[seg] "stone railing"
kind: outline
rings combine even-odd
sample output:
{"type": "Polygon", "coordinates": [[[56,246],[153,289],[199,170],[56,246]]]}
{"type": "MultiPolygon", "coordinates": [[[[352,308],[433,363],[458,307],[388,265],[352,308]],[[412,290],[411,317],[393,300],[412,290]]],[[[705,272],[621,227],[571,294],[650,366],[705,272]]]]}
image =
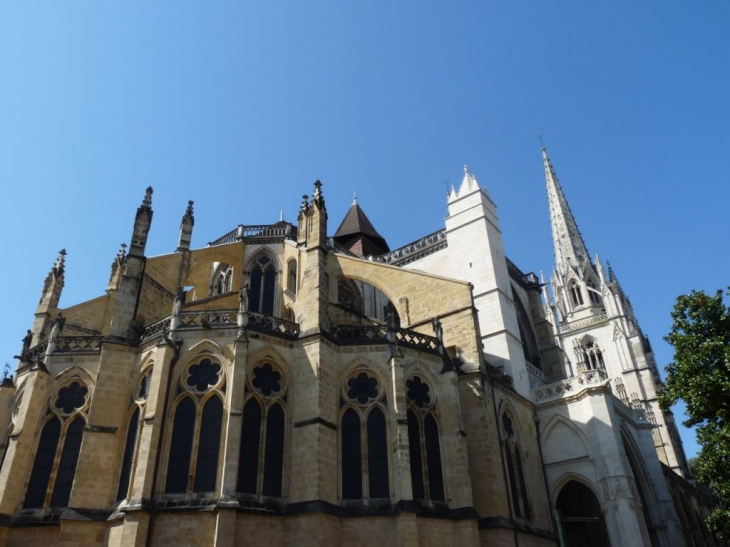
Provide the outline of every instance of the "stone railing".
{"type": "Polygon", "coordinates": [[[233,327],[237,326],[237,309],[230,310],[211,310],[180,312],[180,323],[178,327],[180,329],[228,327],[233,327]]]}
{"type": "Polygon", "coordinates": [[[262,314],[255,312],[247,312],[246,329],[254,331],[282,336],[293,339],[298,337],[299,333],[299,324],[272,316],[262,314]]]}
{"type": "Polygon", "coordinates": [[[393,265],[400,266],[413,262],[423,257],[438,251],[448,246],[445,228],[421,238],[404,246],[384,254],[378,257],[373,257],[374,261],[382,262],[393,265]]]}
{"type": "Polygon", "coordinates": [[[48,341],[46,341],[30,349],[23,354],[21,360],[24,362],[30,362],[40,358],[45,354],[48,346],[48,341]]]}
{"type": "Polygon", "coordinates": [[[522,288],[529,290],[537,288],[539,289],[540,283],[537,275],[531,272],[527,274],[523,273],[509,258],[506,258],[508,272],[511,278],[518,282],[522,288]]]}
{"type": "Polygon", "coordinates": [[[564,397],[574,395],[588,387],[597,387],[605,383],[608,377],[605,371],[600,369],[596,369],[581,373],[574,377],[533,389],[532,393],[535,403],[543,403],[548,401],[560,399],[564,397]]]}
{"type": "MultiPolygon", "coordinates": [[[[343,345],[356,345],[387,344],[391,343],[387,326],[383,325],[340,325],[333,327],[332,334],[337,341],[343,345]]],[[[412,330],[398,328],[394,330],[397,346],[438,354],[438,338],[431,336],[425,335],[412,330]]]]}
{"type": "Polygon", "coordinates": [[[272,225],[240,225],[235,229],[212,242],[208,243],[208,246],[222,245],[245,239],[250,240],[264,239],[262,240],[294,238],[296,234],[296,228],[291,224],[283,222],[272,225]]]}
{"type": "Polygon", "coordinates": [[[151,324],[146,327],[142,333],[141,337],[141,341],[143,342],[162,334],[168,329],[170,325],[171,317],[168,316],[151,324]]]}
{"type": "Polygon", "coordinates": [[[63,353],[100,353],[103,336],[59,336],[56,341],[56,346],[54,352],[63,353]]]}
{"type": "Polygon", "coordinates": [[[605,321],[608,319],[606,313],[600,313],[587,318],[582,319],[565,324],[560,325],[560,332],[567,332],[582,328],[591,325],[605,321]]]}

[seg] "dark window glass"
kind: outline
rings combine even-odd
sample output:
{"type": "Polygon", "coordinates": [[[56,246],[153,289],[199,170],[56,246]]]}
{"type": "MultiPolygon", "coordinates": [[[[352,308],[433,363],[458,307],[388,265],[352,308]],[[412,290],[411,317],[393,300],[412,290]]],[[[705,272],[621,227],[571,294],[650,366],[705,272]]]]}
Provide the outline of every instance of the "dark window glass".
{"type": "Polygon", "coordinates": [[[521,458],[520,450],[515,446],[515,461],[517,469],[517,472],[520,483],[520,491],[522,499],[522,503],[524,512],[524,518],[529,519],[530,516],[526,484],[521,458]]]}
{"type": "Polygon", "coordinates": [[[274,404],[268,411],[266,427],[266,441],[263,486],[263,496],[281,497],[282,493],[282,478],[284,451],[285,418],[283,408],[278,404],[274,404]]]}
{"type": "Polygon", "coordinates": [[[68,414],[83,406],[86,400],[86,396],[88,393],[88,389],[79,382],[73,382],[58,391],[58,396],[55,405],[57,409],[68,414]]]}
{"type": "Polygon", "coordinates": [[[137,436],[139,425],[139,421],[140,409],[137,407],[129,422],[125,448],[123,458],[118,490],[117,496],[117,500],[125,499],[128,493],[137,441],[137,436]]]}
{"type": "Polygon", "coordinates": [[[374,408],[368,415],[367,424],[369,487],[369,498],[388,498],[390,493],[389,486],[387,433],[385,417],[382,411],[378,408],[374,408]]]}
{"type": "Polygon", "coordinates": [[[223,406],[220,397],[212,396],[204,406],[202,416],[195,475],[194,492],[210,492],[215,490],[217,474],[220,445],[223,406]]]}
{"type": "Polygon", "coordinates": [[[407,413],[410,463],[413,494],[413,499],[425,499],[422,464],[421,446],[420,437],[420,428],[415,414],[410,409],[407,413]]]}
{"type": "Polygon", "coordinates": [[[53,492],[51,497],[50,506],[55,507],[66,507],[69,501],[83,436],[83,431],[86,424],[85,420],[78,416],[68,427],[55,482],[53,492]]]}
{"type": "Polygon", "coordinates": [[[252,312],[261,312],[261,294],[263,278],[263,273],[260,265],[256,265],[251,272],[249,307],[252,312]]]}
{"type": "Polygon", "coordinates": [[[46,494],[60,435],[61,424],[58,419],[52,418],[43,428],[39,442],[29,483],[24,503],[24,508],[42,508],[46,494]]]}
{"type": "Polygon", "coordinates": [[[352,409],[349,409],[343,416],[341,424],[342,478],[342,495],[343,499],[359,499],[363,498],[362,483],[361,431],[359,415],[352,409]]]}
{"type": "Polygon", "coordinates": [[[241,442],[239,452],[239,464],[237,486],[237,492],[253,494],[257,493],[258,464],[261,427],[261,407],[255,399],[251,399],[244,405],[241,435],[241,442]]]}
{"type": "Polygon", "coordinates": [[[513,508],[516,517],[521,517],[520,505],[519,502],[517,485],[515,473],[514,463],[511,450],[508,443],[505,442],[505,456],[507,463],[508,473],[510,485],[513,508]]]}
{"type": "Polygon", "coordinates": [[[275,281],[276,273],[273,264],[265,268],[264,275],[264,284],[262,298],[262,304],[261,313],[268,315],[273,315],[274,311],[275,281]]]}
{"type": "Polygon", "coordinates": [[[424,420],[424,428],[428,477],[430,500],[445,501],[439,438],[438,426],[433,416],[429,414],[424,420]]]}
{"type": "Polygon", "coordinates": [[[168,465],[165,493],[183,493],[187,492],[188,475],[190,471],[190,464],[196,414],[195,405],[189,397],[185,397],[178,405],[175,413],[168,465]]]}

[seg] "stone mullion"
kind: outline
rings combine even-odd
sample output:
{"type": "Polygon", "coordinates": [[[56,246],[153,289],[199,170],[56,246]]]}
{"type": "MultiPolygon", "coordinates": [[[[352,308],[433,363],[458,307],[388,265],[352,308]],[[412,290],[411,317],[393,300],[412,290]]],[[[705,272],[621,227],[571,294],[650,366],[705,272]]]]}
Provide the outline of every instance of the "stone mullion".
{"type": "Polygon", "coordinates": [[[413,499],[413,493],[410,464],[407,411],[405,396],[405,383],[402,357],[394,356],[389,361],[391,391],[388,401],[392,438],[391,442],[392,466],[392,473],[393,479],[391,490],[393,497],[391,501],[395,502],[405,499],[409,500],[413,499]]]}
{"type": "Polygon", "coordinates": [[[25,382],[26,386],[20,406],[17,412],[17,421],[7,441],[6,455],[0,473],[0,514],[13,515],[23,502],[21,496],[25,493],[27,482],[30,476],[30,471],[35,459],[35,448],[41,431],[37,427],[47,403],[47,393],[50,376],[34,371],[29,373],[25,382]]]}
{"type": "Polygon", "coordinates": [[[244,405],[246,369],[246,362],[248,354],[249,341],[237,341],[234,350],[234,359],[232,365],[232,371],[228,388],[228,417],[227,426],[223,439],[224,445],[223,466],[221,480],[221,496],[222,500],[235,499],[237,485],[238,459],[241,441],[242,411],[244,405]]]}

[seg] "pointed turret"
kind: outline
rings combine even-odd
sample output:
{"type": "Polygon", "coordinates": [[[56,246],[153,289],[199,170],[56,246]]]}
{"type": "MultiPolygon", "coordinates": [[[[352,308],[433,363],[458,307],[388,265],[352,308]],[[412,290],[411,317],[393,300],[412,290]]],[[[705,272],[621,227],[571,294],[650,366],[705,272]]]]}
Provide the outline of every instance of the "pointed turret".
{"type": "Polygon", "coordinates": [[[145,248],[153,214],[151,204],[152,188],[150,185],[147,189],[142,203],[136,213],[131,242],[126,260],[126,266],[119,284],[111,325],[110,334],[114,337],[129,341],[134,340],[137,332],[136,317],[140,291],[146,262],[145,248]]]}
{"type": "Polygon", "coordinates": [[[551,222],[552,233],[556,264],[563,267],[568,266],[576,267],[583,266],[586,262],[590,263],[588,251],[581,235],[548,156],[544,146],[542,152],[544,163],[551,222]]]}
{"type": "Polygon", "coordinates": [[[34,335],[32,347],[44,340],[47,334],[46,331],[50,323],[49,318],[55,317],[64,283],[66,249],[61,249],[54,265],[45,280],[40,300],[35,314],[35,318],[32,330],[34,335]]]}
{"type": "Polygon", "coordinates": [[[191,242],[193,228],[194,224],[193,201],[188,201],[188,207],[182,219],[180,228],[179,241],[176,251],[184,251],[189,250],[191,242]]]}
{"type": "Polygon", "coordinates": [[[335,234],[334,239],[337,243],[357,256],[361,257],[374,255],[376,256],[384,254],[390,250],[385,240],[376,230],[358,203],[356,197],[335,234]]]}

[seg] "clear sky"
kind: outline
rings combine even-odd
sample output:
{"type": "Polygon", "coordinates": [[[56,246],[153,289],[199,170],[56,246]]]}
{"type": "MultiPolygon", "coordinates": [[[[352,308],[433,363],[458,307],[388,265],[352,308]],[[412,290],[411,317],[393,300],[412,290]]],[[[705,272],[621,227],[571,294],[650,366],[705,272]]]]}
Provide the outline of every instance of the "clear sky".
{"type": "MultiPolygon", "coordinates": [[[[285,219],[294,222],[302,194],[311,194],[313,180],[321,178],[333,234],[357,191],[358,201],[393,249],[443,227],[446,182],[459,183],[465,163],[497,203],[508,256],[524,271],[550,272],[553,256],[538,133],[540,131],[589,249],[612,264],[662,365],[672,360],[671,350],[662,339],[671,326],[669,314],[676,296],[694,289],[716,290],[727,286],[730,123],[730,3],[724,0],[699,2],[619,1],[339,1],[294,1],[284,2],[5,2],[0,5],[0,180],[3,190],[0,284],[5,292],[0,327],[0,359],[11,364],[32,321],[44,279],[62,247],[68,250],[63,308],[103,294],[119,243],[129,243],[134,215],[148,185],[155,187],[148,255],[173,252],[187,200],[195,200],[194,247],[199,247],[241,224],[274,223],[283,208],[285,219]]],[[[683,431],[688,456],[696,452],[693,432],[683,431]]]]}

